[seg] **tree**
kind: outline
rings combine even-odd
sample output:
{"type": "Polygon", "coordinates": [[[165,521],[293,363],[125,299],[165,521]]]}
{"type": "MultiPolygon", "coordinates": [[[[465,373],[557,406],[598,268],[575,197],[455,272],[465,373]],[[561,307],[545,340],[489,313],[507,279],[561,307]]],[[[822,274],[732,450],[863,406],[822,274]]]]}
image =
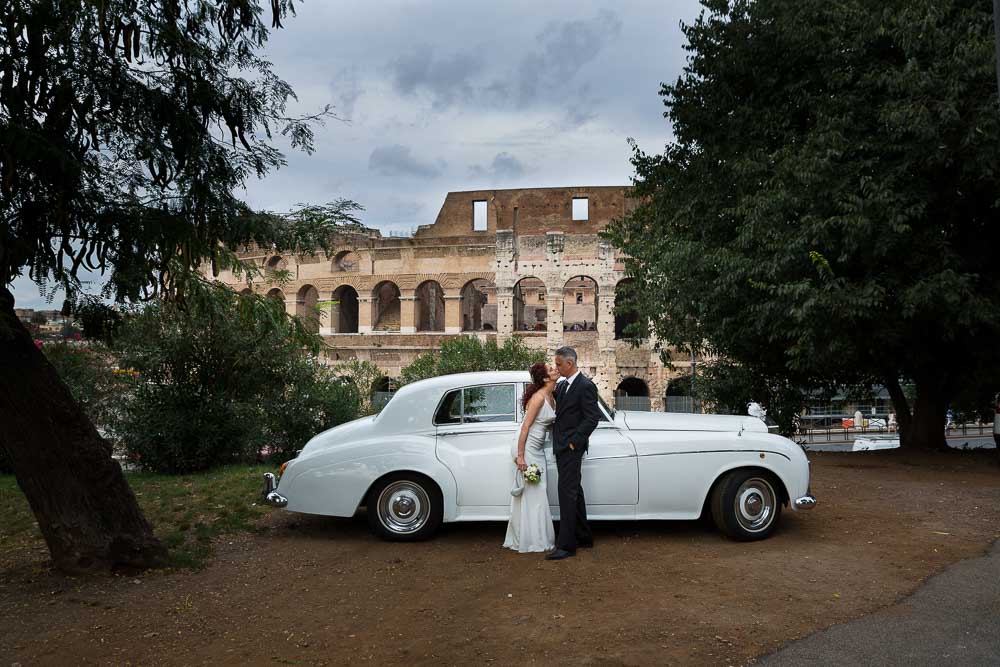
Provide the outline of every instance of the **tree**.
{"type": "MultiPolygon", "coordinates": [[[[143,567],[163,562],[163,549],[142,514],[110,450],[15,316],[9,284],[25,270],[39,284],[57,283],[73,293],[83,270],[107,271],[109,293],[119,302],[154,296],[182,301],[189,275],[201,267],[242,269],[235,250],[247,246],[329,250],[330,235],[339,225],[356,223],[351,213],[358,205],[345,200],[280,216],[253,211],[234,194],[252,175],[261,176],[283,164],[283,156],[271,143],[277,131],[296,148],[312,150],[311,121],[323,121],[330,109],[308,118],[290,118],[285,109],[294,92],[258,54],[270,33],[259,2],[252,0],[196,0],[189,2],[142,0],[101,2],[43,0],[6,3],[0,19],[0,354],[0,445],[7,453],[57,567],[69,571],[101,569],[120,564],[143,567]]],[[[270,0],[271,28],[278,28],[291,9],[291,0],[270,0]]]]}
{"type": "Polygon", "coordinates": [[[30,322],[32,324],[41,325],[45,325],[48,321],[45,315],[41,311],[36,311],[31,315],[30,322]]]}
{"type": "Polygon", "coordinates": [[[993,66],[993,35],[989,7],[973,0],[915,0],[823,2],[816,0],[709,0],[699,20],[684,27],[690,55],[682,77],[660,89],[675,136],[661,155],[648,155],[634,145],[636,212],[608,227],[608,239],[630,256],[626,272],[635,279],[638,306],[662,341],[742,364],[790,387],[883,384],[889,389],[899,418],[903,446],[941,447],[947,406],[971,375],[983,371],[1000,378],[1000,264],[996,260],[1000,229],[996,222],[1000,175],[1000,120],[993,66]],[[912,406],[901,388],[909,380],[917,387],[912,406]]]}
{"type": "Polygon", "coordinates": [[[184,303],[164,300],[148,304],[127,321],[115,345],[120,367],[138,375],[139,381],[119,402],[115,433],[118,443],[145,469],[163,473],[186,473],[232,462],[251,462],[264,453],[281,460],[290,458],[315,434],[357,417],[357,397],[352,387],[336,382],[332,372],[315,358],[322,341],[302,320],[285,315],[284,304],[259,294],[243,296],[219,283],[191,285],[184,303]]]}
{"type": "Polygon", "coordinates": [[[484,342],[477,337],[463,335],[443,341],[439,351],[426,353],[418,357],[401,371],[401,383],[406,384],[426,378],[455,373],[483,371],[516,370],[526,370],[534,363],[545,360],[545,352],[541,350],[531,350],[524,343],[520,337],[514,336],[507,339],[503,346],[498,346],[494,338],[484,342]]]}

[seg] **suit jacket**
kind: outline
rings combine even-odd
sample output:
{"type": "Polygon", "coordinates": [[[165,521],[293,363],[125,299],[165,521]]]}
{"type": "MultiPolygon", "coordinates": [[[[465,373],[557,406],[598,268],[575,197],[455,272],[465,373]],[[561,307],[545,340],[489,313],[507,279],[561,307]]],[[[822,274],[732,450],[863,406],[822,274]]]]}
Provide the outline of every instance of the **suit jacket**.
{"type": "Polygon", "coordinates": [[[573,444],[577,451],[587,451],[590,436],[597,426],[600,418],[600,412],[598,406],[598,392],[595,384],[581,373],[561,396],[557,397],[556,416],[553,426],[553,450],[556,455],[568,450],[569,444],[573,444]]]}

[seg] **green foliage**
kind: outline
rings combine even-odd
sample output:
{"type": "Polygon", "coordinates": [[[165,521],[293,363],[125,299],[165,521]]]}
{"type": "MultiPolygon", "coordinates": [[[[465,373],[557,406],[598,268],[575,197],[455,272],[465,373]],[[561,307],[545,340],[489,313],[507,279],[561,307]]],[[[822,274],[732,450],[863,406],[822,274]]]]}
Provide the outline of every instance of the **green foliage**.
{"type": "Polygon", "coordinates": [[[635,281],[636,306],[662,343],[695,348],[700,357],[717,355],[791,386],[886,384],[912,379],[924,406],[942,414],[949,399],[978,367],[1000,378],[1000,294],[1000,226],[996,222],[1000,174],[1000,115],[997,102],[992,17],[988,3],[965,0],[895,0],[890,2],[795,0],[761,2],[712,0],[696,23],[684,27],[690,54],[684,75],[661,91],[675,138],[659,156],[635,150],[637,209],[607,228],[607,237],[628,256],[627,272],[635,281]]]}
{"type": "Polygon", "coordinates": [[[131,376],[114,368],[114,359],[112,351],[101,343],[91,341],[86,343],[66,342],[50,342],[43,345],[42,350],[48,360],[56,369],[62,381],[66,384],[74,398],[96,427],[106,437],[114,438],[114,426],[119,405],[134,383],[131,376]]]}
{"type": "Polygon", "coordinates": [[[152,0],[95,2],[42,0],[4,4],[2,31],[5,55],[0,61],[0,217],[0,286],[27,270],[36,282],[54,281],[75,293],[81,270],[108,271],[108,290],[121,302],[175,289],[175,280],[209,262],[214,270],[240,267],[233,250],[250,245],[284,250],[329,248],[333,229],[358,224],[352,213],[359,205],[343,198],[326,205],[301,206],[284,215],[254,212],[235,194],[251,179],[284,165],[285,157],[271,144],[278,132],[296,149],[313,151],[313,126],[333,116],[329,106],[307,117],[290,117],[286,106],[296,99],[293,89],[274,73],[271,63],[261,57],[270,33],[292,9],[292,0],[272,0],[268,26],[261,1],[229,0],[164,3],[152,0]]]}
{"type": "Polygon", "coordinates": [[[406,384],[426,378],[456,373],[497,370],[527,370],[533,363],[545,360],[545,351],[529,349],[518,336],[509,337],[502,347],[498,346],[494,338],[484,342],[473,336],[459,336],[444,341],[439,351],[421,355],[401,371],[401,384],[406,384]]]}
{"type": "Polygon", "coordinates": [[[350,387],[357,397],[358,405],[357,410],[359,415],[370,415],[376,412],[372,401],[377,382],[384,376],[384,372],[377,366],[371,362],[355,359],[333,367],[332,371],[344,386],[350,387]]]}
{"type": "Polygon", "coordinates": [[[30,319],[30,323],[38,325],[45,325],[48,321],[45,315],[41,312],[34,312],[30,319]]]}
{"type": "Polygon", "coordinates": [[[241,296],[221,285],[190,284],[184,302],[162,301],[150,304],[128,321],[117,343],[121,366],[138,372],[140,380],[122,406],[117,431],[122,445],[143,469],[161,472],[187,472],[236,461],[252,461],[263,453],[289,459],[312,435],[357,416],[358,401],[355,389],[335,380],[333,373],[305,351],[316,351],[321,341],[297,319],[286,317],[282,304],[258,295],[241,296]]]}
{"type": "Polygon", "coordinates": [[[88,296],[80,300],[74,310],[74,317],[81,327],[84,338],[101,341],[110,344],[118,333],[123,323],[123,315],[119,310],[95,298],[88,296]]]}
{"type": "Polygon", "coordinates": [[[788,382],[786,378],[765,375],[762,370],[721,359],[698,365],[698,374],[691,384],[693,393],[707,405],[712,412],[723,414],[746,415],[751,400],[761,404],[767,412],[767,416],[777,424],[779,433],[790,438],[796,431],[795,421],[804,404],[804,398],[802,390],[788,382]]]}

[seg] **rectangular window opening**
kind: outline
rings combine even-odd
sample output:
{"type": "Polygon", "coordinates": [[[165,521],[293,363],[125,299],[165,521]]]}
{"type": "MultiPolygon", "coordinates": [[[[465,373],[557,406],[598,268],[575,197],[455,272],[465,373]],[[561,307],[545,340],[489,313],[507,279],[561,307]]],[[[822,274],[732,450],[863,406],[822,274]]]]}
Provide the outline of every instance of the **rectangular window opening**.
{"type": "Polygon", "coordinates": [[[473,201],[473,214],[474,212],[473,227],[474,231],[487,231],[487,203],[484,199],[483,201],[473,201]]]}
{"type": "Polygon", "coordinates": [[[589,220],[589,198],[572,198],[572,221],[585,221],[589,220]]]}

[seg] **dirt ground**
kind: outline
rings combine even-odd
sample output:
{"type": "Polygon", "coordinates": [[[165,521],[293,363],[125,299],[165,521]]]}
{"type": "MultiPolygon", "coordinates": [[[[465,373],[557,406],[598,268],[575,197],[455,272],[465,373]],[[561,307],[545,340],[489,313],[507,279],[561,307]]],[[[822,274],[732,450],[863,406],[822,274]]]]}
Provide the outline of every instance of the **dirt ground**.
{"type": "Polygon", "coordinates": [[[707,525],[696,522],[594,523],[596,547],[564,562],[544,562],[539,555],[519,555],[500,549],[505,527],[498,523],[447,525],[433,541],[414,544],[383,543],[370,536],[364,518],[332,519],[273,512],[261,534],[224,539],[212,564],[205,571],[73,579],[50,573],[40,552],[36,561],[0,572],[0,665],[135,664],[560,664],[745,664],[791,640],[893,603],[950,563],[982,554],[1000,534],[1000,472],[995,452],[913,456],[894,451],[862,454],[813,453],[813,491],[820,503],[811,513],[783,513],[781,528],[770,540],[745,544],[728,541],[707,525]]]}

